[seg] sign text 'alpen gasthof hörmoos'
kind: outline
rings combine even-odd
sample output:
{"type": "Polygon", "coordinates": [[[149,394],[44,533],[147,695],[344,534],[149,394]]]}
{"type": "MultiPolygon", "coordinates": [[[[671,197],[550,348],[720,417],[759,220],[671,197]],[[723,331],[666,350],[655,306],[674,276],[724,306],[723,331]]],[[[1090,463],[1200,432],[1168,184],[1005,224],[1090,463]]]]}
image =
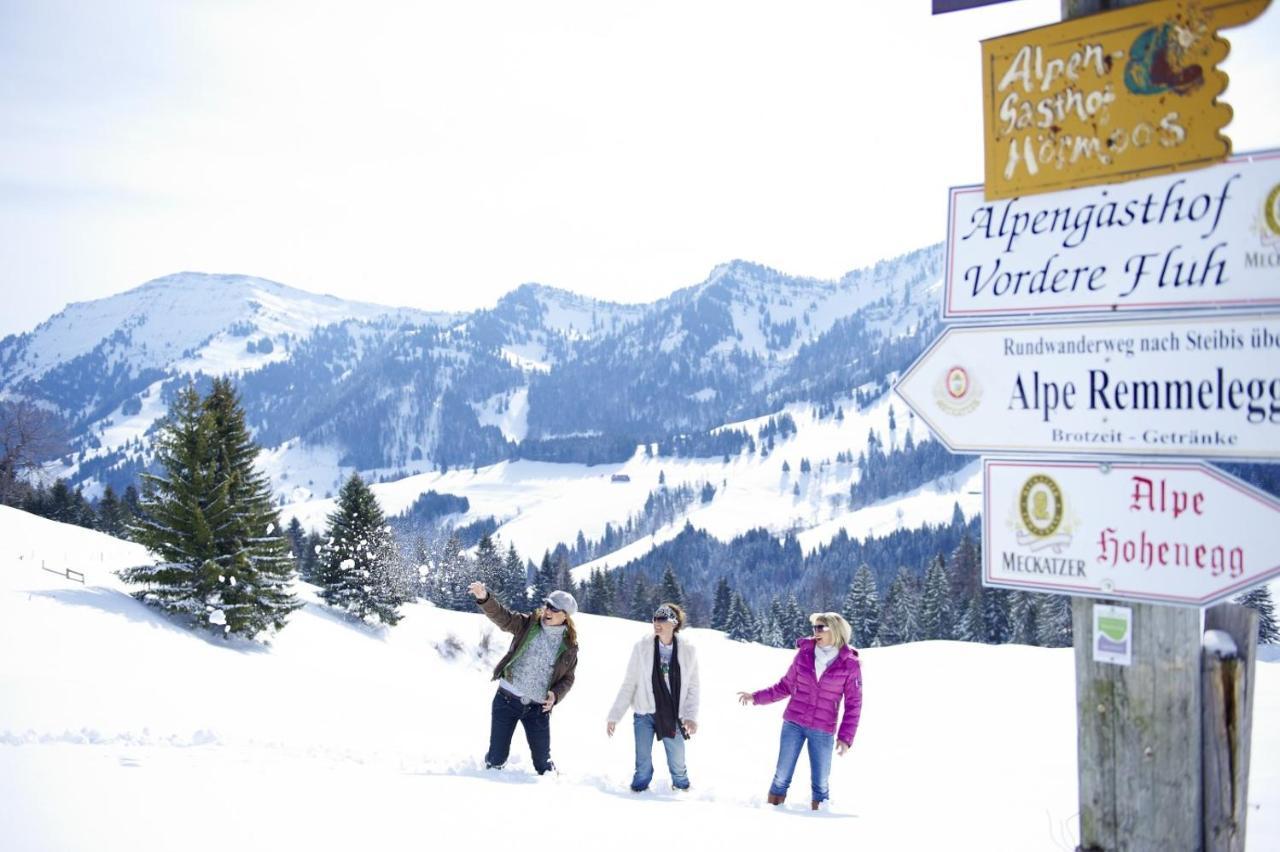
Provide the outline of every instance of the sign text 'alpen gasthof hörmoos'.
{"type": "Polygon", "coordinates": [[[1118,182],[1222,162],[1231,152],[1230,142],[1221,132],[1231,119],[1231,108],[1217,99],[1227,86],[1227,76],[1216,67],[1228,54],[1228,44],[1216,32],[1246,23],[1263,12],[1270,0],[1158,0],[982,41],[985,141],[985,190],[988,201],[1068,188],[1118,182]]]}

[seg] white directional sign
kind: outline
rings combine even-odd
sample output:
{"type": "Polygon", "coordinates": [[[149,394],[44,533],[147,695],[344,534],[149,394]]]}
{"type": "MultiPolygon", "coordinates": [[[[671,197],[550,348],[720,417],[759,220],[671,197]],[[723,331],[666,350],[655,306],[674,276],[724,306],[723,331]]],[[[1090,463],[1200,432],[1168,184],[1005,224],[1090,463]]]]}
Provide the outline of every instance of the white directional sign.
{"type": "Polygon", "coordinates": [[[1274,530],[1280,522],[1280,502],[1213,467],[1200,464],[984,459],[983,582],[990,586],[1139,601],[1206,606],[1280,574],[1280,557],[1274,530]]]}
{"type": "Polygon", "coordinates": [[[1241,317],[1186,317],[1135,321],[1122,324],[1102,322],[1022,326],[948,327],[896,383],[895,391],[953,452],[995,453],[1165,455],[1251,459],[1280,458],[1280,314],[1241,317]]]}
{"type": "Polygon", "coordinates": [[[1130,182],[988,202],[980,184],[951,190],[943,319],[981,319],[1013,316],[1226,307],[1280,307],[1280,149],[1236,158],[1218,166],[1130,182]]]}

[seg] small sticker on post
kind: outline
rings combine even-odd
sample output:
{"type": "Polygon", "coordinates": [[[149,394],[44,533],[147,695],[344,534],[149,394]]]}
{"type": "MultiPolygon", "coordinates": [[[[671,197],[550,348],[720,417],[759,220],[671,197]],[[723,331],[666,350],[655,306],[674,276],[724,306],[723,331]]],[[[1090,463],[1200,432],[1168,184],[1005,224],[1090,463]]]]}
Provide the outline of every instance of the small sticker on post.
{"type": "Polygon", "coordinates": [[[1129,666],[1132,661],[1132,608],[1096,604],[1093,608],[1093,660],[1098,662],[1129,666]]]}

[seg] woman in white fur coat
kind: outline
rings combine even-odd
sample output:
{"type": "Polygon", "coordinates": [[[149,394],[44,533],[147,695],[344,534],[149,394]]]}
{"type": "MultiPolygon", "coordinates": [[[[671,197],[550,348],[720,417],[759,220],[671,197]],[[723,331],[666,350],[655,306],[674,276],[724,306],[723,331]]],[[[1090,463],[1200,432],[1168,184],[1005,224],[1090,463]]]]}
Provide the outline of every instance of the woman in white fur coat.
{"type": "Polygon", "coordinates": [[[685,763],[685,741],[696,732],[699,701],[699,674],[695,647],[678,636],[686,621],[684,610],[674,603],[662,603],[653,614],[653,634],[640,639],[633,648],[624,679],[608,716],[607,734],[613,736],[617,723],[629,707],[633,709],[633,723],[635,739],[635,772],[630,787],[633,792],[642,792],[648,788],[653,776],[652,748],[655,738],[663,743],[673,790],[688,791],[690,783],[685,763]]]}

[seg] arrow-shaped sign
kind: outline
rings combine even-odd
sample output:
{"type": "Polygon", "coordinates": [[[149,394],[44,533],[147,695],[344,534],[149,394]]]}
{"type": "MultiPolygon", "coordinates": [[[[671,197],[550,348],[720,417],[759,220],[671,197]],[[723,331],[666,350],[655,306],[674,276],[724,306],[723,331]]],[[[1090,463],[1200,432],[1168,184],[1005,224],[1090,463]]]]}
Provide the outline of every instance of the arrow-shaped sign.
{"type": "Polygon", "coordinates": [[[1280,314],[1250,317],[1194,317],[1137,321],[1121,324],[1104,322],[1017,326],[952,327],[939,336],[897,383],[895,391],[953,452],[1072,454],[1168,455],[1249,459],[1280,458],[1280,314]]]}
{"type": "Polygon", "coordinates": [[[1128,600],[1205,606],[1280,574],[1276,529],[1280,519],[1280,502],[1219,470],[1203,464],[1078,461],[1045,462],[984,458],[983,575],[984,585],[1128,600]]]}

